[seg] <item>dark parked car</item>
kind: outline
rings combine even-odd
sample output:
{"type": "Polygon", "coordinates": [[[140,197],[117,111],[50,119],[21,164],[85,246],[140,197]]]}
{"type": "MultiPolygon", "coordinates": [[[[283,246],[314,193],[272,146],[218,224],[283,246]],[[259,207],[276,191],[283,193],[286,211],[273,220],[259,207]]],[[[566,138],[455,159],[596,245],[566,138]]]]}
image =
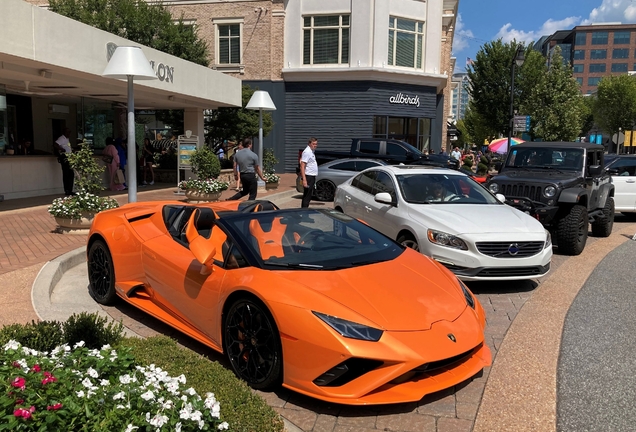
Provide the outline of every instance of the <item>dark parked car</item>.
{"type": "Polygon", "coordinates": [[[611,234],[614,218],[614,199],[615,189],[608,171],[604,167],[604,147],[598,144],[561,142],[526,142],[513,147],[499,173],[489,181],[488,186],[491,192],[503,194],[506,198],[506,203],[537,218],[552,233],[561,254],[578,255],[584,250],[588,234],[588,223],[591,223],[593,236],[607,237],[611,234]]]}

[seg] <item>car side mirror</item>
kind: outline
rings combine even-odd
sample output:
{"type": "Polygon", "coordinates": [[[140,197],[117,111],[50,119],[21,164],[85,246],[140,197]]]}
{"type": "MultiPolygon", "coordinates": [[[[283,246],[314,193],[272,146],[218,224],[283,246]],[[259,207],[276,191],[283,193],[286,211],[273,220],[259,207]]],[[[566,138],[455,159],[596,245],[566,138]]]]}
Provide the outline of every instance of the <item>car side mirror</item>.
{"type": "Polygon", "coordinates": [[[374,198],[375,201],[381,203],[392,205],[393,205],[393,200],[390,194],[386,192],[380,192],[382,193],[377,193],[374,198]]]}
{"type": "Polygon", "coordinates": [[[594,177],[600,175],[603,171],[603,167],[600,165],[593,165],[588,167],[588,175],[594,177]]]}
{"type": "Polygon", "coordinates": [[[505,203],[506,199],[504,195],[499,193],[494,196],[502,203],[505,203]]]}
{"type": "Polygon", "coordinates": [[[186,237],[188,241],[190,250],[193,254],[196,260],[204,266],[201,273],[204,274],[210,274],[213,268],[213,260],[216,253],[216,248],[210,240],[203,237],[199,234],[195,226],[195,220],[197,211],[194,211],[191,216],[187,224],[186,231],[186,237]]]}

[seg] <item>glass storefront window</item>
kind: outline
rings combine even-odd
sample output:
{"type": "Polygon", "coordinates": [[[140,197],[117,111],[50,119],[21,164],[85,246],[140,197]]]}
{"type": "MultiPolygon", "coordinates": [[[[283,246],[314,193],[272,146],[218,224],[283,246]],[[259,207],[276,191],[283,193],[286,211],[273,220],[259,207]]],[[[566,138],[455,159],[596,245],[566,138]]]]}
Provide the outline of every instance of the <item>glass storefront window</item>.
{"type": "Polygon", "coordinates": [[[4,85],[0,85],[0,155],[5,154],[5,148],[8,138],[7,106],[6,99],[6,89],[4,85]]]}
{"type": "Polygon", "coordinates": [[[430,144],[431,122],[430,118],[393,117],[392,117],[384,116],[374,116],[374,125],[373,138],[394,139],[404,141],[416,147],[420,150],[427,150],[430,144]]]}
{"type": "Polygon", "coordinates": [[[84,138],[92,145],[94,149],[101,149],[105,148],[105,142],[107,137],[111,137],[115,138],[114,123],[114,119],[115,111],[110,102],[102,101],[88,98],[84,98],[82,102],[82,113],[81,111],[82,121],[77,124],[83,125],[83,130],[84,138]]]}

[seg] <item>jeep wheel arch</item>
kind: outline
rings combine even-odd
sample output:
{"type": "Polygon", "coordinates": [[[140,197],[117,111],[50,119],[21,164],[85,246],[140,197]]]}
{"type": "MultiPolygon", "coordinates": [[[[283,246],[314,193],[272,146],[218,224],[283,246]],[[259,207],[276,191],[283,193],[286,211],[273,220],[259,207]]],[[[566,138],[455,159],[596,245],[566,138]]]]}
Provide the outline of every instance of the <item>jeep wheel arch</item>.
{"type": "Polygon", "coordinates": [[[586,190],[577,189],[571,188],[573,189],[567,189],[563,190],[559,196],[558,201],[559,203],[574,204],[579,204],[585,206],[587,209],[588,198],[586,190]]]}

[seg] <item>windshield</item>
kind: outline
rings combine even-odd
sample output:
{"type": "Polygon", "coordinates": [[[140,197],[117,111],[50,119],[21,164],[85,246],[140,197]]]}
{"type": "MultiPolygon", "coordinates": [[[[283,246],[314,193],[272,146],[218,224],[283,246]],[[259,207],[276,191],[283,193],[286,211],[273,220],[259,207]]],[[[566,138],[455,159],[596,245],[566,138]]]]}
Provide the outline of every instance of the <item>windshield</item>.
{"type": "Polygon", "coordinates": [[[417,156],[421,157],[422,155],[421,151],[415,147],[410,144],[406,142],[402,141],[402,145],[412,153],[417,156]]]}
{"type": "Polygon", "coordinates": [[[332,210],[295,209],[242,214],[225,220],[229,227],[243,238],[255,256],[259,257],[266,269],[334,269],[355,267],[394,259],[404,251],[403,247],[362,223],[342,213],[332,210]]]}
{"type": "Polygon", "coordinates": [[[417,174],[406,174],[397,176],[398,183],[403,197],[407,202],[414,204],[501,204],[493,195],[478,183],[468,176],[453,174],[437,174],[419,173],[417,174]]]}
{"type": "Polygon", "coordinates": [[[513,148],[507,160],[505,167],[512,167],[516,168],[523,167],[539,169],[576,170],[582,170],[583,167],[584,153],[583,149],[577,148],[553,148],[531,147],[529,148],[513,148]]]}

